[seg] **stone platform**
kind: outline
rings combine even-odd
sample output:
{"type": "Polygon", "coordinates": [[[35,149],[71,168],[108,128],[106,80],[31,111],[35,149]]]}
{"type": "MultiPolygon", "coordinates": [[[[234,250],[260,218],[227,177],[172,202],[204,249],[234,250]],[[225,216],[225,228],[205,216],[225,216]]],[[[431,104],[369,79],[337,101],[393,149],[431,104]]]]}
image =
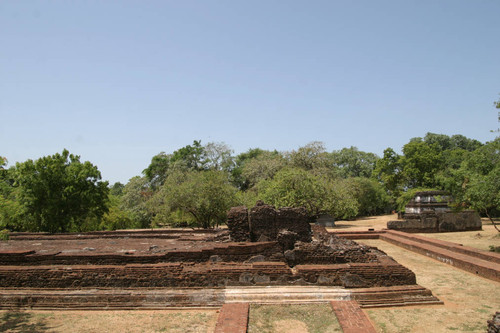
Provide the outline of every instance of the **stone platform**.
{"type": "MultiPolygon", "coordinates": [[[[347,239],[333,236],[323,228],[313,227],[313,242],[297,241],[291,249],[277,241],[253,242],[232,242],[227,231],[156,230],[55,235],[41,234],[14,233],[9,241],[0,243],[0,307],[9,308],[114,309],[144,308],[149,309],[177,307],[218,307],[226,303],[292,303],[355,300],[362,306],[378,306],[440,303],[430,291],[417,285],[414,273],[375,248],[358,244],[347,239]]],[[[373,233],[369,236],[381,237],[381,233],[373,233]]]]}
{"type": "Polygon", "coordinates": [[[127,309],[157,309],[203,307],[219,307],[227,303],[289,304],[320,303],[335,301],[346,301],[355,300],[364,308],[388,306],[400,306],[424,304],[443,304],[429,290],[417,285],[395,287],[348,289],[337,287],[296,286],[262,287],[195,288],[175,288],[145,289],[141,288],[101,289],[92,288],[86,289],[0,289],[0,309],[30,308],[35,309],[81,309],[86,310],[99,309],[104,310],[127,309]]]}

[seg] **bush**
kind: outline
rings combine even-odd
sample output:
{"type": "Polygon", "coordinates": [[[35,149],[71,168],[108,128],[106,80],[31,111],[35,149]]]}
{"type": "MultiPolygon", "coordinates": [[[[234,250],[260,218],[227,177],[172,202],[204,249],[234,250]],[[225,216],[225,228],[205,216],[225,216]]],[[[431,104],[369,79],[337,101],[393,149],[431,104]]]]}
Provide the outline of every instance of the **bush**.
{"type": "Polygon", "coordinates": [[[3,241],[9,240],[10,237],[9,230],[5,229],[0,231],[0,240],[5,240],[3,241]]]}
{"type": "Polygon", "coordinates": [[[491,252],[495,252],[500,253],[500,246],[496,246],[490,245],[489,248],[491,252]]]}

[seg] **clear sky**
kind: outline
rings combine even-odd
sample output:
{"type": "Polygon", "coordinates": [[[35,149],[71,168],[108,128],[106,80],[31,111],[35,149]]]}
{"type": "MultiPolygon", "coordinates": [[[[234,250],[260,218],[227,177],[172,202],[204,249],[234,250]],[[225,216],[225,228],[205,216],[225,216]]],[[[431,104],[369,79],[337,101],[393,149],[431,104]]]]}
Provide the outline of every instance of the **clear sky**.
{"type": "Polygon", "coordinates": [[[105,180],[126,182],[146,168],[154,155],[162,151],[169,153],[196,140],[226,142],[237,154],[253,148],[292,150],[313,141],[323,141],[329,151],[351,146],[380,155],[387,146],[399,151],[410,138],[430,133],[459,134],[485,142],[496,137],[489,131],[498,127],[496,110],[492,103],[500,97],[500,0],[408,0],[324,1],[260,0],[166,1],[33,1],[1,0],[0,5],[0,155],[8,158],[9,165],[59,152],[65,148],[98,166],[105,180]]]}

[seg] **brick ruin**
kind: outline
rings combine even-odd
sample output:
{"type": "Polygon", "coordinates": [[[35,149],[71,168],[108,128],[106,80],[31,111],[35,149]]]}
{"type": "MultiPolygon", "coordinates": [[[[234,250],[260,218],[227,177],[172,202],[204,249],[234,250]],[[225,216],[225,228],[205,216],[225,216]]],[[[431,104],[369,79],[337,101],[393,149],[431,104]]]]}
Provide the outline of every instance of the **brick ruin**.
{"type": "Polygon", "coordinates": [[[427,233],[440,232],[471,231],[478,230],[482,230],[482,224],[479,215],[474,211],[453,212],[449,206],[451,198],[446,192],[440,191],[424,191],[416,193],[405,208],[405,212],[402,216],[402,220],[390,221],[386,224],[388,229],[397,230],[407,232],[423,232],[427,233]]]}
{"type": "MultiPolygon", "coordinates": [[[[228,214],[228,230],[146,230],[52,235],[40,233],[12,233],[9,241],[0,243],[0,298],[11,300],[4,304],[23,304],[29,299],[33,301],[35,296],[19,296],[23,289],[29,294],[33,290],[62,290],[66,293],[84,290],[118,290],[153,290],[157,288],[191,288],[192,292],[204,288],[212,293],[218,288],[260,286],[334,286],[344,288],[374,288],[404,286],[412,286],[416,284],[415,274],[379,250],[329,233],[321,226],[310,226],[304,209],[288,208],[277,209],[262,203],[253,208],[235,207],[228,214]]],[[[197,303],[186,296],[177,295],[169,301],[171,305],[184,298],[184,304],[197,303]]],[[[114,296],[118,303],[129,296],[114,296]]],[[[37,302],[44,302],[45,297],[37,296],[37,302]]]]}

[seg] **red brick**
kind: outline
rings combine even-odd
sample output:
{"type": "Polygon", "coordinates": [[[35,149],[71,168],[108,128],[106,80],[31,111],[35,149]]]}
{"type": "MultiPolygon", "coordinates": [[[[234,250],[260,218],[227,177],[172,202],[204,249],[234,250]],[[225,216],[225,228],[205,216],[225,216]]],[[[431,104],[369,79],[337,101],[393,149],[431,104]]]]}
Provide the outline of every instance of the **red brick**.
{"type": "Polygon", "coordinates": [[[228,304],[224,304],[220,311],[215,329],[215,333],[243,333],[247,332],[248,319],[249,307],[249,303],[232,303],[228,304]]]}

